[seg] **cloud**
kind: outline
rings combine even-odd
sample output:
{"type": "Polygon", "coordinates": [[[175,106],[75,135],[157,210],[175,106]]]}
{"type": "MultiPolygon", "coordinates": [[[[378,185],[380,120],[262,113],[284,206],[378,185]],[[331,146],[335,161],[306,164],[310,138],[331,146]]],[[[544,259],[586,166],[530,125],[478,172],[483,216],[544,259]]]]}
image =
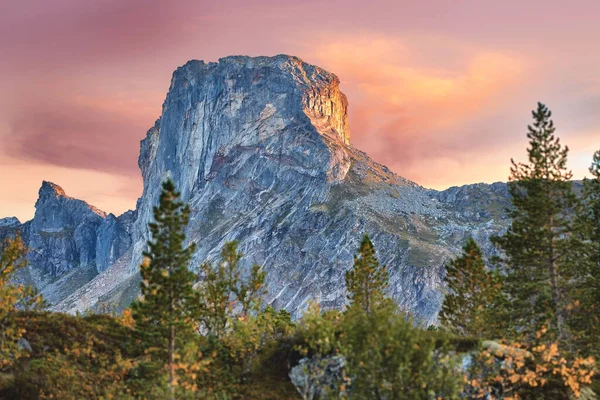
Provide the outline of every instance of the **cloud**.
{"type": "Polygon", "coordinates": [[[43,102],[28,103],[15,114],[8,126],[9,131],[4,135],[8,139],[4,144],[4,152],[28,161],[78,169],[94,170],[131,176],[139,175],[135,154],[139,151],[139,138],[145,127],[149,127],[150,123],[140,123],[127,114],[125,109],[118,112],[73,99],[63,99],[62,102],[43,102]]]}
{"type": "Polygon", "coordinates": [[[162,0],[99,0],[91,2],[85,2],[74,0],[55,0],[48,2],[24,0],[4,8],[0,16],[0,46],[3,50],[4,67],[10,66],[13,74],[19,75],[25,71],[19,69],[25,67],[28,75],[34,71],[43,72],[47,68],[60,67],[64,70],[75,69],[84,64],[96,63],[112,64],[117,56],[121,64],[158,53],[179,38],[184,27],[177,20],[177,16],[182,15],[185,3],[175,2],[166,6],[162,0]]]}
{"type": "MultiPolygon", "coordinates": [[[[426,185],[435,185],[447,177],[449,181],[460,180],[448,176],[452,170],[462,173],[474,166],[477,152],[488,152],[503,140],[500,130],[510,125],[505,122],[493,127],[490,123],[501,122],[502,112],[511,101],[511,97],[523,82],[528,66],[527,60],[518,54],[482,49],[453,41],[429,37],[392,38],[365,32],[314,45],[310,56],[327,69],[335,71],[342,81],[342,90],[346,90],[350,101],[351,139],[354,144],[366,151],[378,161],[393,167],[395,171],[426,185]]],[[[520,134],[521,130],[515,130],[515,134],[520,134]]]]}
{"type": "MultiPolygon", "coordinates": [[[[529,110],[541,99],[555,111],[560,136],[570,146],[577,177],[587,169],[591,148],[600,147],[597,112],[600,84],[596,72],[600,64],[600,56],[590,51],[600,44],[596,19],[599,1],[568,8],[539,0],[524,2],[408,2],[385,0],[374,3],[352,0],[285,2],[274,0],[248,1],[146,0],[54,0],[45,2],[23,0],[2,8],[0,24],[0,165],[28,184],[26,205],[33,205],[43,172],[63,171],[55,177],[64,182],[70,170],[83,190],[80,194],[67,187],[69,194],[85,196],[97,189],[115,198],[116,211],[122,198],[129,197],[133,208],[136,193],[122,197],[119,190],[140,177],[136,162],[140,139],[158,116],[174,68],[194,58],[212,61],[230,54],[269,55],[288,52],[336,73],[350,102],[350,125],[353,144],[396,172],[426,186],[442,188],[450,185],[507,178],[509,157],[525,158],[525,129],[530,120],[529,110]],[[96,177],[108,173],[114,180],[96,177]]],[[[0,216],[8,213],[0,198],[0,216]]],[[[112,212],[109,198],[103,207],[112,212]]]]}
{"type": "Polygon", "coordinates": [[[118,214],[135,207],[135,200],[141,195],[142,189],[141,176],[130,177],[90,170],[83,170],[32,162],[15,157],[5,156],[0,159],[0,170],[7,170],[11,172],[0,174],[0,186],[12,189],[4,191],[0,199],[0,217],[17,216],[23,223],[33,216],[35,203],[42,180],[51,181],[61,186],[69,196],[81,199],[105,211],[118,214]]]}

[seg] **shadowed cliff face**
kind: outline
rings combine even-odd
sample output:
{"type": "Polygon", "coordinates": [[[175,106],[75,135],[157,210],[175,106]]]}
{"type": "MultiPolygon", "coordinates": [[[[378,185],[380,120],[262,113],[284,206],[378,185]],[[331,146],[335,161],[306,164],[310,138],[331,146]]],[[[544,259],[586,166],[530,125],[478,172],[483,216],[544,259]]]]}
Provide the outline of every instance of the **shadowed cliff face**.
{"type": "Polygon", "coordinates": [[[65,193],[62,188],[52,183],[44,181],[39,191],[39,196],[36,205],[36,213],[29,227],[29,234],[28,239],[29,251],[28,256],[30,263],[38,268],[45,274],[56,276],[69,271],[77,266],[90,264],[95,262],[96,231],[106,216],[105,213],[80,200],[69,198],[65,193]]]}

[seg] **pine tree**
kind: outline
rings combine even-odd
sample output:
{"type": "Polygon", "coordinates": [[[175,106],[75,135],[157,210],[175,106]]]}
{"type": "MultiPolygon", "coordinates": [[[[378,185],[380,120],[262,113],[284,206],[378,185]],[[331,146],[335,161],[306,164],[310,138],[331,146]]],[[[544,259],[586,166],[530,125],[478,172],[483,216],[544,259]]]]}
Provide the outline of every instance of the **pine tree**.
{"type": "Polygon", "coordinates": [[[354,264],[352,269],[346,272],[346,286],[350,303],[350,307],[358,307],[368,314],[381,305],[386,299],[384,292],[388,284],[388,275],[386,267],[379,265],[374,247],[367,234],[365,234],[360,245],[359,251],[354,257],[354,264]]]}
{"type": "Polygon", "coordinates": [[[592,178],[584,180],[584,189],[583,194],[584,202],[580,216],[584,245],[584,262],[586,267],[585,276],[581,282],[582,304],[577,321],[581,336],[580,347],[589,349],[600,356],[600,351],[597,346],[600,341],[600,150],[594,154],[590,171],[592,178]]]}
{"type": "MultiPolygon", "coordinates": [[[[594,289],[594,293],[598,295],[600,301],[600,149],[594,154],[590,172],[593,178],[584,180],[584,194],[586,211],[585,216],[587,224],[586,237],[589,245],[588,250],[590,265],[590,283],[594,289]]],[[[597,304],[600,308],[600,303],[597,304]]]]}
{"type": "Polygon", "coordinates": [[[180,196],[171,180],[167,180],[162,186],[158,207],[154,208],[154,223],[148,224],[152,236],[148,244],[148,250],[143,254],[146,258],[140,267],[143,281],[141,285],[142,298],[132,305],[132,314],[138,328],[155,340],[159,349],[157,355],[159,360],[168,366],[169,374],[169,388],[171,392],[171,398],[175,399],[175,361],[177,352],[183,338],[194,333],[197,303],[194,295],[193,284],[197,276],[188,269],[195,244],[184,247],[185,237],[184,230],[189,220],[189,207],[178,200],[180,196]]]}
{"type": "Polygon", "coordinates": [[[549,109],[539,102],[536,110],[532,112],[534,121],[533,125],[528,127],[529,146],[528,151],[529,163],[512,163],[509,187],[513,207],[508,212],[513,222],[504,235],[493,240],[503,255],[502,263],[506,274],[503,285],[508,303],[508,312],[504,317],[509,318],[513,330],[530,336],[549,323],[549,332],[564,341],[568,338],[567,313],[569,302],[567,287],[572,273],[573,252],[577,250],[577,244],[573,239],[573,218],[568,214],[577,208],[577,200],[570,181],[572,173],[566,169],[568,147],[563,147],[554,134],[555,130],[549,109]]]}
{"type": "Polygon", "coordinates": [[[490,271],[486,269],[482,253],[474,239],[469,238],[463,248],[463,252],[461,256],[452,260],[446,267],[446,275],[444,280],[448,288],[448,292],[445,297],[439,317],[442,326],[454,333],[461,335],[482,338],[492,335],[492,324],[490,316],[490,307],[498,294],[500,286],[497,277],[490,271]]]}

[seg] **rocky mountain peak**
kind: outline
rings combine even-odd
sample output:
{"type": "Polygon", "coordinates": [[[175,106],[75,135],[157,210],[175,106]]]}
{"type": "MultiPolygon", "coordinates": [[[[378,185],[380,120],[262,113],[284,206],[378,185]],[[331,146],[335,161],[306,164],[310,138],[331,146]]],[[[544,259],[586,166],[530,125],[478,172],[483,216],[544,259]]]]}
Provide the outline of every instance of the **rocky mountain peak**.
{"type": "Polygon", "coordinates": [[[73,207],[83,209],[87,209],[93,213],[96,214],[102,218],[106,218],[106,213],[94,206],[89,204],[85,201],[73,198],[67,195],[62,187],[54,183],[47,181],[43,181],[38,193],[38,199],[35,206],[36,210],[40,208],[48,207],[48,204],[69,204],[71,208],[73,207]]]}
{"type": "Polygon", "coordinates": [[[5,227],[10,228],[17,227],[21,225],[20,221],[15,217],[7,217],[5,218],[0,218],[0,227],[5,227]]]}
{"type": "Polygon", "coordinates": [[[231,150],[255,149],[265,156],[281,158],[305,170],[321,170],[334,180],[343,178],[344,168],[339,168],[340,160],[346,158],[338,148],[351,143],[347,117],[347,99],[339,90],[339,79],[334,75],[318,67],[305,63],[297,57],[281,55],[272,57],[233,56],[220,59],[218,63],[193,60],[178,68],[173,75],[169,92],[164,103],[162,116],[148,132],[146,139],[142,141],[139,163],[145,178],[154,167],[153,175],[164,179],[167,171],[176,179],[184,171],[182,191],[185,195],[196,186],[201,186],[213,177],[215,170],[231,150]],[[315,145],[326,151],[330,160],[323,164],[315,163],[315,145]]]}
{"type": "Polygon", "coordinates": [[[45,196],[62,197],[68,197],[63,189],[58,185],[54,183],[47,181],[43,181],[38,193],[40,198],[45,196]]]}
{"type": "MultiPolygon", "coordinates": [[[[330,185],[343,180],[350,167],[348,118],[346,97],[339,89],[339,79],[333,74],[294,57],[280,55],[272,57],[256,57],[236,56],[223,58],[217,63],[192,60],[174,72],[161,117],[150,130],[141,144],[139,163],[144,179],[144,190],[138,211],[138,218],[133,230],[134,254],[141,254],[147,238],[147,223],[152,219],[152,207],[158,198],[161,184],[168,176],[174,180],[186,201],[199,201],[200,196],[209,196],[206,201],[216,207],[219,202],[235,198],[236,213],[251,210],[257,197],[264,201],[274,193],[291,195],[306,205],[325,200],[330,185]]],[[[134,258],[132,268],[136,269],[139,259],[134,258]]]]}
{"type": "Polygon", "coordinates": [[[164,180],[170,176],[192,209],[186,237],[197,244],[191,267],[195,270],[205,259],[214,260],[226,241],[237,240],[246,256],[243,262],[263,265],[268,272],[269,302],[299,317],[310,301],[320,301],[323,307],[343,307],[346,297],[342,283],[363,233],[369,233],[381,255],[381,261],[391,267],[390,291],[402,305],[427,320],[433,320],[441,299],[440,288],[444,261],[463,237],[463,230],[447,239],[439,221],[449,221],[441,201],[421,187],[393,173],[350,145],[347,102],[335,75],[294,57],[280,55],[273,57],[226,56],[215,63],[192,60],[174,72],[161,116],[142,141],[139,162],[144,180],[144,191],[138,203],[137,218],[132,227],[132,257],[130,273],[136,272],[149,235],[148,226],[164,180]]]}
{"type": "MultiPolygon", "coordinates": [[[[353,264],[353,256],[363,235],[369,233],[382,264],[389,266],[390,278],[388,290],[401,307],[418,315],[424,322],[434,322],[442,297],[444,262],[459,251],[466,236],[474,236],[482,245],[508,223],[503,213],[508,193],[501,184],[452,188],[444,192],[429,191],[387,169],[350,145],[347,102],[335,75],[292,56],[280,55],[272,57],[231,56],[209,63],[193,59],[175,71],[160,116],[141,143],[139,162],[145,188],[135,210],[119,216],[107,215],[84,202],[67,196],[59,186],[44,181],[33,220],[21,225],[30,250],[29,276],[59,311],[83,311],[97,302],[126,306],[139,292],[138,266],[150,235],[148,226],[164,180],[170,177],[190,207],[190,222],[185,232],[189,242],[197,244],[190,267],[196,271],[204,260],[214,261],[225,243],[235,239],[244,255],[243,266],[262,265],[267,273],[268,303],[291,312],[296,319],[313,300],[325,308],[343,308],[346,301],[344,274],[353,264]]],[[[14,228],[1,228],[0,233],[12,234],[14,228]]],[[[484,244],[484,251],[490,255],[491,248],[484,244]]]]}

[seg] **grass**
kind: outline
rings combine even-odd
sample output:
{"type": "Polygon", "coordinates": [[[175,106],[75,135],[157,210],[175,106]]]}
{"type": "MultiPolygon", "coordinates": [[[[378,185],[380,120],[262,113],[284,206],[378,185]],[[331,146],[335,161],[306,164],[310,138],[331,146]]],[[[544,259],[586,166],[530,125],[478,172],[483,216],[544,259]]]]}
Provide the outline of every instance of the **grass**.
{"type": "Polygon", "coordinates": [[[419,247],[413,246],[410,247],[408,254],[407,264],[416,267],[427,267],[431,265],[432,254],[419,247]]]}

